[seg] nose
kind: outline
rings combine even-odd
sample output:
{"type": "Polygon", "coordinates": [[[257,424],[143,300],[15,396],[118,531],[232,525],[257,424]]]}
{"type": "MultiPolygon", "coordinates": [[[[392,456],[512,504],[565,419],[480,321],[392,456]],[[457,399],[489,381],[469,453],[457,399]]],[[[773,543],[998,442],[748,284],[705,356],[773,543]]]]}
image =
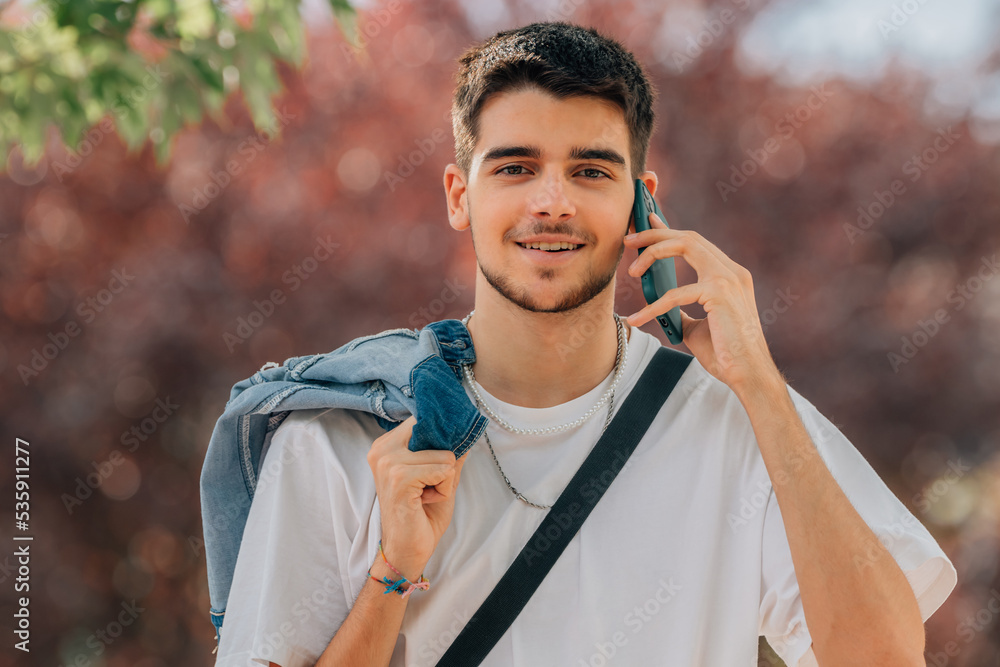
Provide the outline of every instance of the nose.
{"type": "Polygon", "coordinates": [[[575,204],[567,195],[566,186],[561,176],[553,174],[546,178],[540,179],[538,187],[530,196],[526,206],[527,217],[535,218],[548,216],[553,219],[572,218],[576,213],[575,204]]]}

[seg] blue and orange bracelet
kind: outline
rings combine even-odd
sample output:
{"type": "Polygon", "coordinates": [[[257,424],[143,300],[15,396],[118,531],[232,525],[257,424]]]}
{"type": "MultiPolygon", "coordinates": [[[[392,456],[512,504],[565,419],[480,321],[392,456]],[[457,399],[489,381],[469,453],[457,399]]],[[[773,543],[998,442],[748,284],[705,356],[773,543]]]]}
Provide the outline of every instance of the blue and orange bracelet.
{"type": "Polygon", "coordinates": [[[402,573],[390,564],[386,557],[382,548],[382,543],[380,539],[378,546],[383,559],[387,566],[401,576],[396,581],[384,576],[381,580],[371,574],[371,568],[368,569],[368,574],[370,578],[387,586],[383,594],[387,594],[391,591],[398,593],[404,600],[416,589],[429,590],[429,581],[424,578],[422,573],[418,582],[409,582],[402,573]],[[403,590],[400,586],[405,583],[411,584],[407,589],[403,590]]]}

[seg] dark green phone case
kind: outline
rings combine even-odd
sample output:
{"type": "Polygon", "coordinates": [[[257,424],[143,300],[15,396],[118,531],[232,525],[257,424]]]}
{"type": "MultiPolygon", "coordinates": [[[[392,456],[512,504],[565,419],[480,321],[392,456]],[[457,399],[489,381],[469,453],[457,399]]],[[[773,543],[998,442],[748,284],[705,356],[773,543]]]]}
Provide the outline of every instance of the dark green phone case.
{"type": "MultiPolygon", "coordinates": [[[[677,283],[673,257],[655,260],[641,277],[641,284],[646,303],[650,304],[657,300],[667,291],[677,287],[677,283]]],[[[636,232],[644,231],[651,228],[648,217],[650,212],[654,213],[669,227],[662,212],[642,180],[635,179],[635,195],[633,207],[633,219],[636,232]]],[[[656,317],[671,343],[680,344],[683,339],[683,331],[679,306],[675,306],[666,313],[656,317]]],[[[639,249],[639,253],[645,251],[644,247],[639,249]]]]}

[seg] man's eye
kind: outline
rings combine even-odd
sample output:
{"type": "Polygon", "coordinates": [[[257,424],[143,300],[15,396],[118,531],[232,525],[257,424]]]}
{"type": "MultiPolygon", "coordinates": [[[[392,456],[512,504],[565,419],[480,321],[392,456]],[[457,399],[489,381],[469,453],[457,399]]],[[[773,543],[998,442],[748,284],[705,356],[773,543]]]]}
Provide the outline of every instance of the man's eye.
{"type": "MultiPolygon", "coordinates": [[[[610,178],[610,176],[601,170],[596,168],[586,168],[577,173],[585,174],[583,173],[588,173],[587,180],[600,180],[601,177],[606,178],[610,178]]],[[[497,174],[516,175],[523,175],[523,172],[513,172],[507,171],[512,169],[517,170],[522,170],[525,168],[521,165],[509,165],[500,169],[496,172],[497,174]]]]}

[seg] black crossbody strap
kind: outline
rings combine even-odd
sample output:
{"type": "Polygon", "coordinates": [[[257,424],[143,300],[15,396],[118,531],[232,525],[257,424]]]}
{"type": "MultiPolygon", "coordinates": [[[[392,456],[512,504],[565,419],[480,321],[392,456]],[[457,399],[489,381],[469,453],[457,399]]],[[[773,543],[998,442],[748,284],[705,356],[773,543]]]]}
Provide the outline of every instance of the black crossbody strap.
{"type": "Polygon", "coordinates": [[[482,662],[513,622],[624,465],[692,359],[691,355],[664,346],[659,348],[604,433],[515,560],[439,661],[436,667],[475,667],[482,662]],[[591,493],[583,493],[588,486],[591,493]]]}

